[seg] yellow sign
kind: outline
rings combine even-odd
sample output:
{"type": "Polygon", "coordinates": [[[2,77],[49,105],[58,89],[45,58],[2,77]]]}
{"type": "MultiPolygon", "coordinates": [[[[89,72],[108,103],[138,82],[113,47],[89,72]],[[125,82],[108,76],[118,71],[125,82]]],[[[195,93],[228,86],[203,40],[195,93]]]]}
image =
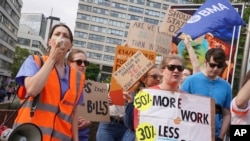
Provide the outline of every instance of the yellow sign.
{"type": "Polygon", "coordinates": [[[136,109],[137,107],[137,109],[142,111],[145,110],[149,109],[152,105],[153,99],[152,95],[151,95],[148,93],[144,91],[141,91],[137,94],[136,95],[134,99],[134,105],[136,109]]]}
{"type": "Polygon", "coordinates": [[[142,123],[144,124],[140,124],[136,129],[136,138],[140,141],[155,141],[157,131],[156,133],[156,130],[152,124],[146,123],[142,123]]]}

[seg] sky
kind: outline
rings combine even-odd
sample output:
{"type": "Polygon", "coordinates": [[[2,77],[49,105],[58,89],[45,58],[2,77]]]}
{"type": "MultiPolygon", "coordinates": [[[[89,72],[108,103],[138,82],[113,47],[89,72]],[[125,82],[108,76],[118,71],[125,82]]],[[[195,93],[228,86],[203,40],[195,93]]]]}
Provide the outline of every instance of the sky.
{"type": "Polygon", "coordinates": [[[22,0],[23,2],[23,6],[21,12],[22,13],[43,13],[45,16],[46,17],[52,16],[60,18],[60,21],[64,23],[69,26],[73,33],[74,29],[77,12],[78,4],[78,0],[22,0]]]}

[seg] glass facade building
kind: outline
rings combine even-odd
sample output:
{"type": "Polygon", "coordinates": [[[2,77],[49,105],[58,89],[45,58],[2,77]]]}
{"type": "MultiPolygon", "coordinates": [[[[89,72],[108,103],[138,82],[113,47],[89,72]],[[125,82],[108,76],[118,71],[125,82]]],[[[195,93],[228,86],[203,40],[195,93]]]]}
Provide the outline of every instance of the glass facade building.
{"type": "Polygon", "coordinates": [[[23,5],[22,0],[0,0],[0,85],[4,85],[9,83],[11,78],[11,66],[13,62],[13,59],[15,51],[15,47],[17,40],[17,36],[21,14],[21,10],[22,6],[23,5]]]}
{"type": "Polygon", "coordinates": [[[74,47],[81,48],[86,52],[89,60],[94,63],[101,65],[101,70],[102,74],[109,74],[111,73],[114,60],[116,46],[125,42],[127,37],[130,20],[136,20],[158,25],[161,23],[165,15],[165,13],[169,5],[173,3],[187,3],[190,1],[178,0],[79,0],[77,15],[74,33],[74,47]]]}

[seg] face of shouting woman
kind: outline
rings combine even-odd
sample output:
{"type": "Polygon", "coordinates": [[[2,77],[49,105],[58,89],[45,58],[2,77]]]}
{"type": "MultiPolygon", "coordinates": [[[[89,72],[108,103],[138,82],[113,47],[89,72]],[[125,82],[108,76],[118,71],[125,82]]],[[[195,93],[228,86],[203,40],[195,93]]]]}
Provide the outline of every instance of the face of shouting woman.
{"type": "Polygon", "coordinates": [[[61,25],[54,28],[53,29],[49,39],[48,44],[50,48],[50,55],[58,56],[56,57],[59,59],[63,59],[66,54],[72,47],[72,35],[70,31],[67,27],[61,25]]]}

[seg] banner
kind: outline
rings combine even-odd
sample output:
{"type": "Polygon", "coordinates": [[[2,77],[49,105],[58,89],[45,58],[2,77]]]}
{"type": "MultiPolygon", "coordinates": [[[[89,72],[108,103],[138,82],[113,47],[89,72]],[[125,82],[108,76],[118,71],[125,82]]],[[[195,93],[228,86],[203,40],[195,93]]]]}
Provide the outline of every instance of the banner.
{"type": "Polygon", "coordinates": [[[218,29],[219,29],[227,27],[232,27],[236,26],[245,25],[245,23],[238,12],[236,11],[232,5],[231,5],[229,0],[206,0],[206,2],[202,5],[199,8],[192,16],[187,22],[180,30],[177,34],[179,34],[184,33],[190,35],[192,39],[196,39],[198,37],[202,35],[210,32],[214,32],[218,29]]]}
{"type": "Polygon", "coordinates": [[[152,89],[144,89],[136,94],[134,101],[134,105],[136,109],[134,121],[135,125],[136,133],[136,137],[138,141],[144,140],[153,141],[157,140],[158,141],[209,141],[214,141],[215,118],[215,105],[213,99],[206,97],[188,94],[186,93],[173,92],[164,90],[152,89]]]}
{"type": "MultiPolygon", "coordinates": [[[[204,36],[201,41],[197,42],[198,41],[192,41],[191,44],[197,56],[201,68],[204,64],[205,58],[204,56],[207,50],[211,48],[219,47],[223,49],[224,50],[227,57],[226,60],[226,65],[223,69],[221,76],[224,80],[228,81],[233,86],[235,66],[239,41],[240,31],[240,27],[229,27],[225,26],[207,34],[203,35],[204,36]]],[[[191,68],[192,70],[192,65],[190,61],[189,56],[182,40],[178,38],[173,38],[173,43],[172,47],[175,49],[177,54],[183,55],[183,56],[185,60],[186,67],[191,68]]],[[[197,9],[199,9],[201,5],[199,4],[186,4],[188,5],[182,4],[184,5],[171,5],[170,8],[173,9],[189,14],[193,15],[197,9]]],[[[243,4],[238,3],[240,4],[232,4],[234,8],[238,13],[240,15],[244,14],[243,13],[243,4]]],[[[196,27],[196,32],[198,28],[196,27]]],[[[215,2],[219,2],[221,1],[217,1],[215,2]]]]}

